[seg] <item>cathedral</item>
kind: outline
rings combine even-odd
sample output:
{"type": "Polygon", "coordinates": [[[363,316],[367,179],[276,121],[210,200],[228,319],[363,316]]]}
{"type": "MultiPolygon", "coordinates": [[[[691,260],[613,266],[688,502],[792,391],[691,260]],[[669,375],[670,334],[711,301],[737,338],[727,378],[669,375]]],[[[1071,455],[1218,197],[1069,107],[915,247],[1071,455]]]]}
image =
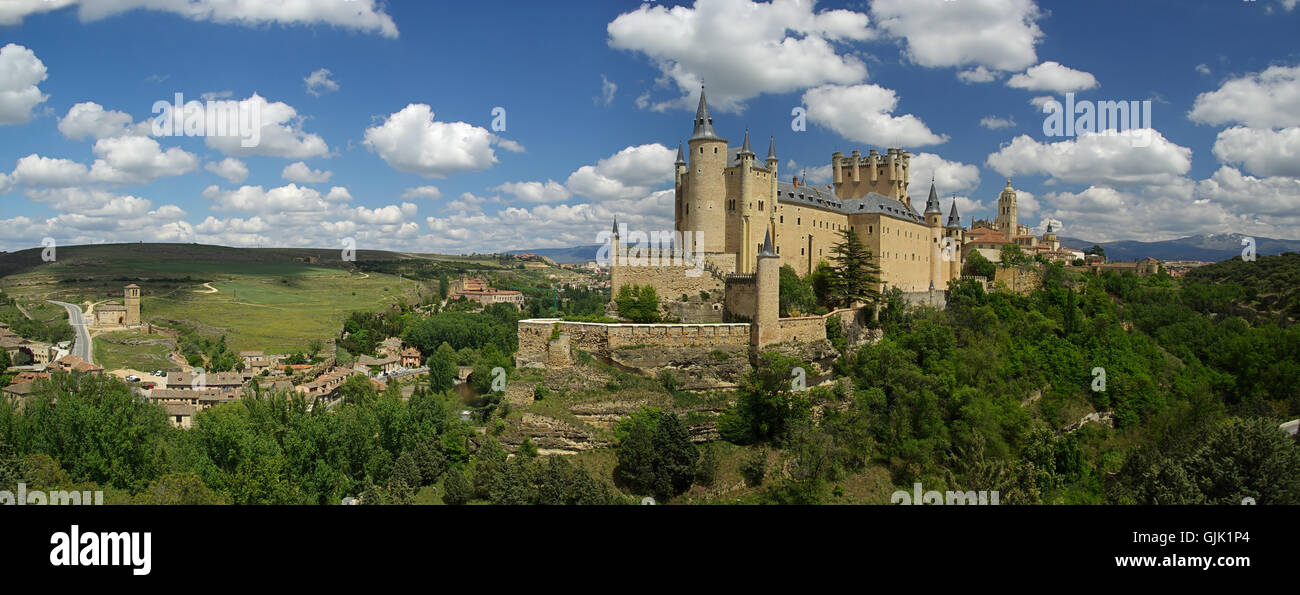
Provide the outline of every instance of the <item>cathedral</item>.
{"type": "Polygon", "coordinates": [[[910,293],[946,290],[950,281],[961,277],[963,230],[954,200],[945,219],[933,183],[922,213],[914,208],[907,189],[910,178],[910,152],[889,148],[883,155],[872,149],[865,156],[855,149],[848,158],[838,151],[831,156],[833,184],[811,185],[793,176],[789,182],[780,179],[774,139],[770,140],[765,160],[758,162],[746,131],[741,147],[732,147],[715,131],[705,94],[702,90],[692,132],[684,151],[680,144],[675,166],[675,232],[691,232],[693,253],[702,254],[717,271],[745,275],[754,273],[767,237],[780,264],[792,266],[797,273],[804,276],[824,261],[829,261],[842,229],[855,233],[878,260],[883,285],[910,293]]]}

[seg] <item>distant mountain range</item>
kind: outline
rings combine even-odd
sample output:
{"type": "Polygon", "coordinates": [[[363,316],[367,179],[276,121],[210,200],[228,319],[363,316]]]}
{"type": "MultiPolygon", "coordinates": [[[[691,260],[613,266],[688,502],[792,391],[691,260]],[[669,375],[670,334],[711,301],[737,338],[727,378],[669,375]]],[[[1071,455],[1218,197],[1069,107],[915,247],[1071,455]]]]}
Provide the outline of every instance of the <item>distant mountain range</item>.
{"type": "MultiPolygon", "coordinates": [[[[1222,234],[1207,234],[1154,242],[1127,240],[1108,242],[1098,242],[1069,237],[1060,237],[1061,244],[1072,249],[1086,250],[1097,244],[1103,248],[1110,261],[1133,261],[1150,256],[1159,260],[1195,260],[1216,262],[1229,259],[1242,254],[1242,239],[1249,236],[1235,233],[1222,234]]],[[[561,264],[584,264],[595,260],[599,245],[590,245],[567,248],[520,250],[509,252],[514,254],[528,252],[547,257],[561,264]]],[[[1273,255],[1285,252],[1300,252],[1300,240],[1291,240],[1255,237],[1256,255],[1273,255]]]]}
{"type": "MultiPolygon", "coordinates": [[[[1241,255],[1243,250],[1242,239],[1250,236],[1234,233],[1200,235],[1155,242],[1143,242],[1132,240],[1108,242],[1096,242],[1076,238],[1060,237],[1062,245],[1073,249],[1086,250],[1095,245],[1102,246],[1109,261],[1132,261],[1150,256],[1159,260],[1179,260],[1222,261],[1241,255]]],[[[1254,237],[1256,255],[1273,255],[1285,252],[1300,252],[1300,240],[1290,240],[1254,237]]]]}

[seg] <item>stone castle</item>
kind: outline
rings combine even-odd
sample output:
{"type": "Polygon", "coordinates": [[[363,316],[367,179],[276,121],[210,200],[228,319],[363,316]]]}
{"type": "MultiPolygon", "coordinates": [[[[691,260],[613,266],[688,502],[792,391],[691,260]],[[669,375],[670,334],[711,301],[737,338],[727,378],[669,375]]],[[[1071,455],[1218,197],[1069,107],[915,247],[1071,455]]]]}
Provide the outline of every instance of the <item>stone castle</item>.
{"type": "Polygon", "coordinates": [[[96,306],[94,310],[94,322],[96,326],[137,326],[141,324],[140,286],[133,284],[124,287],[124,303],[110,302],[96,306]]]}

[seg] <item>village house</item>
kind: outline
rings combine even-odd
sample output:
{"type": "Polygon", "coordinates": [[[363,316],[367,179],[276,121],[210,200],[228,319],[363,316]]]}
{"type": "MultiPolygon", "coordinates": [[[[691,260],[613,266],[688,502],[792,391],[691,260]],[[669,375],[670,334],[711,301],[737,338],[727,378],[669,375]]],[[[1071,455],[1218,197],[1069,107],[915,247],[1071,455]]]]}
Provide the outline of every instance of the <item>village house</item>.
{"type": "Polygon", "coordinates": [[[175,427],[182,429],[190,429],[192,426],[193,417],[196,412],[196,407],[186,404],[166,404],[164,406],[169,421],[175,427]]]}
{"type": "Polygon", "coordinates": [[[101,374],[104,372],[104,367],[87,362],[76,356],[72,355],[67,355],[54,362],[50,369],[67,372],[75,372],[101,374]]]}
{"type": "Polygon", "coordinates": [[[354,369],[368,375],[375,373],[389,374],[397,370],[401,367],[401,362],[399,357],[395,355],[386,355],[379,358],[363,355],[357,358],[354,369]]]}
{"type": "Polygon", "coordinates": [[[323,374],[312,381],[293,387],[298,392],[309,397],[326,398],[333,396],[341,385],[350,377],[362,373],[354,369],[336,367],[323,374]]]}
{"type": "Polygon", "coordinates": [[[476,302],[485,306],[496,303],[509,303],[522,310],[524,298],[521,292],[512,290],[505,290],[491,287],[482,279],[475,278],[462,281],[460,289],[454,293],[453,297],[459,297],[476,302]]]}
{"type": "Polygon", "coordinates": [[[401,352],[401,367],[411,369],[421,367],[422,363],[421,352],[414,347],[409,347],[401,352]]]}
{"type": "MultiPolygon", "coordinates": [[[[204,374],[201,379],[203,388],[210,389],[216,389],[225,393],[241,393],[245,380],[242,374],[235,372],[214,372],[204,374]]],[[[197,375],[191,372],[173,372],[168,375],[166,389],[191,389],[196,383],[197,375]]]]}

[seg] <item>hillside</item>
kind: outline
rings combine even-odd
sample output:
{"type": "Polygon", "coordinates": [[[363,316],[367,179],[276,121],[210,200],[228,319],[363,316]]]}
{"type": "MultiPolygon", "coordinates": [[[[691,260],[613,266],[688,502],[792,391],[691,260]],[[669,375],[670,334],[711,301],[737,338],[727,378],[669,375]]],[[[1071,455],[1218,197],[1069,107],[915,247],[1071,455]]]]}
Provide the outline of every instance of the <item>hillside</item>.
{"type": "MultiPolygon", "coordinates": [[[[1243,248],[1241,241],[1247,235],[1235,234],[1208,234],[1155,242],[1128,240],[1109,242],[1099,242],[1069,237],[1060,237],[1061,244],[1068,247],[1083,250],[1099,245],[1104,249],[1107,257],[1113,261],[1135,261],[1149,256],[1161,260],[1195,260],[1216,262],[1240,256],[1243,248]]],[[[1290,240],[1255,237],[1257,255],[1261,256],[1300,251],[1300,240],[1290,240]]]]}

